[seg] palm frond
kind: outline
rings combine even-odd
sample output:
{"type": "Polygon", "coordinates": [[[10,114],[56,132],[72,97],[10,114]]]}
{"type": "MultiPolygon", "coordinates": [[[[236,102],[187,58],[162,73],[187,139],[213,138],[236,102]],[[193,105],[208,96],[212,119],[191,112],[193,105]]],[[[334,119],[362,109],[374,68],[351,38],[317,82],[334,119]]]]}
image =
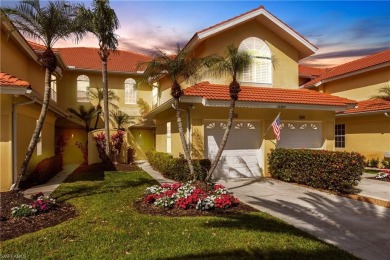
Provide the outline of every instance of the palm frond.
{"type": "Polygon", "coordinates": [[[377,95],[374,95],[370,98],[373,99],[382,99],[388,101],[390,101],[390,86],[388,86],[380,88],[377,95]]]}

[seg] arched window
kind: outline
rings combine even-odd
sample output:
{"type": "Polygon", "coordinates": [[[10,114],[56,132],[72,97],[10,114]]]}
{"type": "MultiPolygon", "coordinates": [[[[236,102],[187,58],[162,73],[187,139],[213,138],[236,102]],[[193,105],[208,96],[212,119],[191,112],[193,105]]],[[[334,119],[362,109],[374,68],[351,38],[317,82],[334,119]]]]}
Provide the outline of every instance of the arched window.
{"type": "Polygon", "coordinates": [[[88,96],[87,93],[89,92],[87,92],[90,85],[90,81],[88,76],[84,75],[81,75],[77,77],[77,102],[89,102],[88,96]]]}
{"type": "Polygon", "coordinates": [[[124,84],[125,92],[125,104],[136,104],[137,98],[136,82],[134,79],[130,78],[126,79],[124,84]]]}
{"type": "Polygon", "coordinates": [[[252,59],[252,63],[244,69],[241,75],[241,81],[244,82],[256,83],[267,84],[272,84],[272,68],[271,53],[269,48],[264,41],[258,38],[254,37],[250,37],[241,42],[239,47],[239,51],[245,51],[251,55],[252,59]]]}

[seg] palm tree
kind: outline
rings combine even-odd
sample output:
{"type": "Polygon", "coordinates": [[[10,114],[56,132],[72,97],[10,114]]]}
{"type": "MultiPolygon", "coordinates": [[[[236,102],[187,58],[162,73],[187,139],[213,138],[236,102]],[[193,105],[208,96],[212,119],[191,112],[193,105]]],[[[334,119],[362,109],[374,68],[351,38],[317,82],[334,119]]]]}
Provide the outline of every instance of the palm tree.
{"type": "Polygon", "coordinates": [[[183,149],[189,166],[190,172],[195,181],[196,178],[191,160],[191,157],[184,133],[181,116],[181,110],[179,107],[179,98],[183,95],[183,91],[179,82],[181,80],[186,80],[195,77],[201,68],[204,60],[195,57],[193,52],[183,49],[178,46],[177,47],[175,55],[169,55],[159,50],[155,53],[154,59],[150,62],[142,63],[138,66],[145,66],[144,77],[147,79],[154,79],[166,76],[169,77],[172,83],[171,88],[171,95],[174,100],[174,107],[176,111],[176,117],[181,140],[183,149]]]}
{"type": "Polygon", "coordinates": [[[109,137],[110,139],[109,128],[109,107],[107,67],[108,58],[111,52],[117,49],[118,42],[117,37],[114,33],[115,30],[119,28],[119,21],[115,12],[109,5],[109,0],[94,0],[92,4],[92,10],[86,9],[83,5],[79,5],[81,19],[86,21],[87,30],[97,37],[99,44],[99,53],[102,63],[103,100],[104,113],[105,135],[107,145],[105,148],[106,155],[110,158],[110,144],[109,137]]]}
{"type": "Polygon", "coordinates": [[[122,126],[127,124],[134,123],[134,118],[123,112],[119,110],[115,111],[110,111],[111,119],[112,124],[114,125],[116,124],[118,129],[123,130],[122,126]]]}
{"type": "Polygon", "coordinates": [[[378,92],[380,93],[371,97],[373,98],[371,99],[382,99],[386,101],[390,101],[390,86],[388,86],[380,88],[378,92]]]}
{"type": "MultiPolygon", "coordinates": [[[[92,100],[96,100],[97,101],[97,105],[95,107],[98,112],[97,115],[94,127],[94,129],[96,129],[98,124],[99,119],[102,112],[102,108],[101,104],[103,100],[103,88],[89,88],[88,91],[89,98],[92,100]]],[[[108,105],[112,108],[116,110],[119,108],[113,101],[119,101],[120,99],[113,90],[108,90],[108,105]]]]}
{"type": "Polygon", "coordinates": [[[28,165],[38,141],[46,116],[49,105],[51,90],[51,77],[57,66],[57,62],[56,57],[52,49],[54,43],[60,39],[66,39],[74,34],[76,41],[80,39],[85,32],[82,25],[77,18],[75,6],[65,1],[49,1],[45,6],[41,6],[40,1],[36,0],[29,1],[22,1],[12,8],[1,8],[1,11],[6,14],[17,30],[23,33],[28,37],[42,42],[46,48],[40,59],[41,64],[45,70],[45,81],[44,94],[41,111],[24,159],[21,167],[19,176],[13,189],[18,190],[21,180],[25,177],[28,165]]]}
{"type": "Polygon", "coordinates": [[[96,107],[92,107],[88,109],[85,108],[84,105],[79,105],[78,111],[73,108],[68,108],[67,110],[71,115],[73,117],[79,120],[84,122],[85,126],[85,130],[87,134],[90,132],[90,125],[93,118],[97,116],[98,112],[99,111],[94,108],[96,107]]]}
{"type": "Polygon", "coordinates": [[[227,48],[225,57],[215,57],[209,65],[209,72],[213,75],[226,75],[231,77],[233,79],[229,85],[230,104],[228,120],[226,129],[217,153],[205,181],[211,180],[210,179],[217,166],[228,139],[233,122],[235,106],[235,104],[239,97],[239,93],[241,90],[240,84],[237,80],[237,74],[240,72],[251,63],[251,55],[245,52],[240,52],[236,46],[230,44],[227,48]]]}

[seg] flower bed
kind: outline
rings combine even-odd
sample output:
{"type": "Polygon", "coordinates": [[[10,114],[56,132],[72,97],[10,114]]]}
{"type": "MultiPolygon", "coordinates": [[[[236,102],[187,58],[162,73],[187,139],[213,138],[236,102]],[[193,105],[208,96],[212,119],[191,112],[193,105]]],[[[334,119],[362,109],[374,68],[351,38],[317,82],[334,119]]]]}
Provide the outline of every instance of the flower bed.
{"type": "Polygon", "coordinates": [[[57,206],[56,201],[40,192],[31,196],[32,202],[29,204],[22,204],[18,207],[13,207],[11,210],[11,216],[14,217],[26,217],[38,214],[39,213],[46,212],[52,209],[57,206]]]}
{"type": "Polygon", "coordinates": [[[175,208],[186,210],[189,209],[195,209],[203,211],[217,209],[227,209],[239,205],[239,200],[221,184],[215,184],[207,185],[201,182],[195,183],[190,182],[182,183],[177,182],[177,183],[170,184],[166,183],[161,185],[156,185],[146,188],[146,194],[143,201],[147,204],[168,209],[175,208]]]}

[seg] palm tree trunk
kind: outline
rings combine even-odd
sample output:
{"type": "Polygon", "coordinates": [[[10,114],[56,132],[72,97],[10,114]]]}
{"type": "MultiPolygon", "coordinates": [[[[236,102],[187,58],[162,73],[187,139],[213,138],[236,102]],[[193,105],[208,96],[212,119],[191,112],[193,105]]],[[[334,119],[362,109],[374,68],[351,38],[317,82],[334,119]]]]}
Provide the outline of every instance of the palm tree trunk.
{"type": "Polygon", "coordinates": [[[40,115],[37,121],[36,127],[32,135],[31,140],[27,149],[25,157],[22,163],[20,173],[18,178],[12,190],[19,190],[20,183],[24,178],[26,174],[28,165],[34,151],[39,140],[39,136],[43,127],[49,105],[51,90],[50,86],[51,84],[51,73],[47,67],[45,70],[45,81],[44,96],[40,115]]]}
{"type": "Polygon", "coordinates": [[[105,150],[107,157],[107,158],[111,158],[110,153],[110,144],[109,125],[109,115],[108,96],[108,88],[107,69],[107,58],[103,59],[102,60],[102,64],[103,68],[102,71],[103,91],[103,100],[104,114],[105,134],[106,145],[105,150]]]}
{"type": "Polygon", "coordinates": [[[101,112],[98,112],[96,118],[95,124],[93,130],[96,130],[97,128],[98,123],[100,116],[101,112]]]}
{"type": "Polygon", "coordinates": [[[189,148],[187,144],[182,123],[181,114],[181,112],[179,108],[179,101],[178,99],[174,99],[175,101],[176,115],[179,133],[180,133],[181,142],[183,147],[183,150],[185,154],[189,168],[190,172],[190,174],[195,182],[196,178],[194,171],[194,167],[193,167],[190,153],[189,148]]]}
{"type": "Polygon", "coordinates": [[[226,145],[230,132],[233,122],[234,117],[235,103],[236,101],[233,99],[231,99],[230,107],[229,111],[229,115],[226,129],[217,153],[212,165],[207,176],[206,181],[206,182],[209,181],[212,176],[212,175],[216,168],[226,145]]]}

